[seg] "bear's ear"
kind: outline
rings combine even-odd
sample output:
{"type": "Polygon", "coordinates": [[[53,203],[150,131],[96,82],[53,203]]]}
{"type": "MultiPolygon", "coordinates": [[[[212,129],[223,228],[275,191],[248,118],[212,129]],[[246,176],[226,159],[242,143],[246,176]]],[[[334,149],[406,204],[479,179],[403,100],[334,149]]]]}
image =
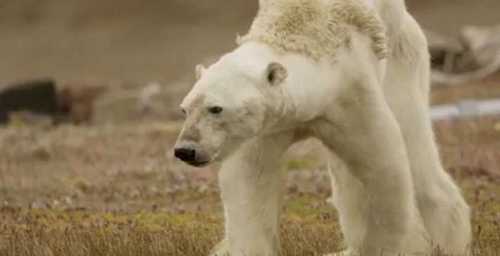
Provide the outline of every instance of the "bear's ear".
{"type": "Polygon", "coordinates": [[[195,70],[196,80],[199,80],[205,71],[206,70],[204,66],[201,64],[197,64],[195,70]]]}
{"type": "Polygon", "coordinates": [[[279,63],[273,62],[268,65],[268,66],[266,70],[266,78],[268,82],[272,85],[277,85],[281,83],[287,78],[288,74],[288,73],[284,66],[279,63]]]}

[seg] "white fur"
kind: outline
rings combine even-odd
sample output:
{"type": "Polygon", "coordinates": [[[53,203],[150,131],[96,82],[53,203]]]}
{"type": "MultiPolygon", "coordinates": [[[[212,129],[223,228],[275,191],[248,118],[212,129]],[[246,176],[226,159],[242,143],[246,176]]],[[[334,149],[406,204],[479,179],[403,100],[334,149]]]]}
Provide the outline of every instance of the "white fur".
{"type": "Polygon", "coordinates": [[[179,140],[180,144],[192,128],[201,129],[200,147],[209,149],[207,154],[216,155],[224,161],[219,175],[226,220],[226,239],[214,250],[213,255],[250,256],[279,256],[279,217],[282,194],[282,174],[279,170],[279,159],[291,144],[311,135],[321,140],[332,152],[332,158],[338,163],[331,173],[334,186],[333,201],[338,211],[348,250],[338,255],[428,255],[435,246],[453,255],[465,255],[471,238],[468,207],[456,186],[441,165],[429,117],[428,97],[429,91],[429,60],[426,41],[418,25],[406,11],[403,0],[372,0],[372,4],[384,23],[387,30],[389,56],[381,61],[373,51],[371,39],[360,32],[350,31],[350,46],[338,49],[334,62],[328,56],[318,61],[302,54],[291,52],[284,54],[263,43],[246,42],[205,71],[203,76],[183,102],[183,106],[196,114],[189,116],[179,140]],[[275,86],[266,85],[265,72],[268,63],[280,63],[286,68],[288,75],[286,82],[275,86]],[[201,113],[205,106],[217,103],[229,108],[227,115],[211,117],[201,113]],[[232,152],[220,153],[227,150],[230,144],[232,152]]]}
{"type": "Polygon", "coordinates": [[[365,0],[365,2],[367,5],[368,6],[371,8],[375,8],[375,0],[365,0]]]}

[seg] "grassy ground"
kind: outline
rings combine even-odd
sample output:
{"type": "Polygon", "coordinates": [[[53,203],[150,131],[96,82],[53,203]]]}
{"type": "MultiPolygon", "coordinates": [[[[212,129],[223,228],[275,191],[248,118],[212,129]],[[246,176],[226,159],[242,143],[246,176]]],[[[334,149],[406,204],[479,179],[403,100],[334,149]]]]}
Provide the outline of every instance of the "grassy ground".
{"type": "MultiPolygon", "coordinates": [[[[75,127],[66,125],[55,129],[17,126],[0,129],[0,255],[39,256],[84,255],[204,255],[221,239],[223,230],[222,208],[216,184],[216,168],[192,169],[171,158],[171,150],[179,124],[163,124],[149,123],[140,125],[75,127]]],[[[500,134],[500,118],[483,118],[474,120],[441,122],[436,124],[437,138],[441,146],[445,166],[459,183],[473,209],[474,243],[475,255],[497,255],[500,250],[500,134]]],[[[330,192],[321,147],[315,141],[308,141],[292,148],[287,157],[285,168],[288,174],[286,186],[287,190],[282,218],[283,255],[319,255],[341,249],[343,245],[335,211],[325,202],[330,192]]]]}

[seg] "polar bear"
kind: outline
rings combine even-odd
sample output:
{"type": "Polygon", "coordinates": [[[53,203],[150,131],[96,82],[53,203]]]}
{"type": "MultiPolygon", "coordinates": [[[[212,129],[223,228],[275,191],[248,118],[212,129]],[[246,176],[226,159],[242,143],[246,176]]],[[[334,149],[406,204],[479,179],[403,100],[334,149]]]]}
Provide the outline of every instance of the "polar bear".
{"type": "Polygon", "coordinates": [[[196,68],[197,82],[181,104],[186,120],[175,146],[175,156],[190,165],[201,166],[222,161],[219,179],[225,214],[225,238],[214,250],[212,255],[251,256],[280,256],[279,215],[281,209],[283,173],[279,171],[281,155],[295,142],[311,137],[321,140],[338,164],[331,172],[334,188],[333,201],[339,213],[341,226],[348,249],[335,255],[429,255],[435,246],[449,254],[465,255],[471,238],[468,207],[457,187],[441,166],[429,116],[429,59],[426,40],[415,20],[406,12],[404,0],[260,0],[260,9],[248,34],[238,39],[239,46],[206,69],[200,65],[196,68]]]}

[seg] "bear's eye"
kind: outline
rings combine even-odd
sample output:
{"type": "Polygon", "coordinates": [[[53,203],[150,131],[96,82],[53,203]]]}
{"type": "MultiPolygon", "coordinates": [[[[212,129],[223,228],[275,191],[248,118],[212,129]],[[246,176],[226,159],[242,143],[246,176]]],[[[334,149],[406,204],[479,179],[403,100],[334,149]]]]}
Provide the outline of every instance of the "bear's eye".
{"type": "Polygon", "coordinates": [[[208,108],[209,113],[214,114],[220,114],[223,110],[223,108],[219,106],[213,106],[208,108]]]}
{"type": "Polygon", "coordinates": [[[187,111],[183,108],[181,108],[181,111],[184,116],[188,115],[187,114],[187,111]]]}

